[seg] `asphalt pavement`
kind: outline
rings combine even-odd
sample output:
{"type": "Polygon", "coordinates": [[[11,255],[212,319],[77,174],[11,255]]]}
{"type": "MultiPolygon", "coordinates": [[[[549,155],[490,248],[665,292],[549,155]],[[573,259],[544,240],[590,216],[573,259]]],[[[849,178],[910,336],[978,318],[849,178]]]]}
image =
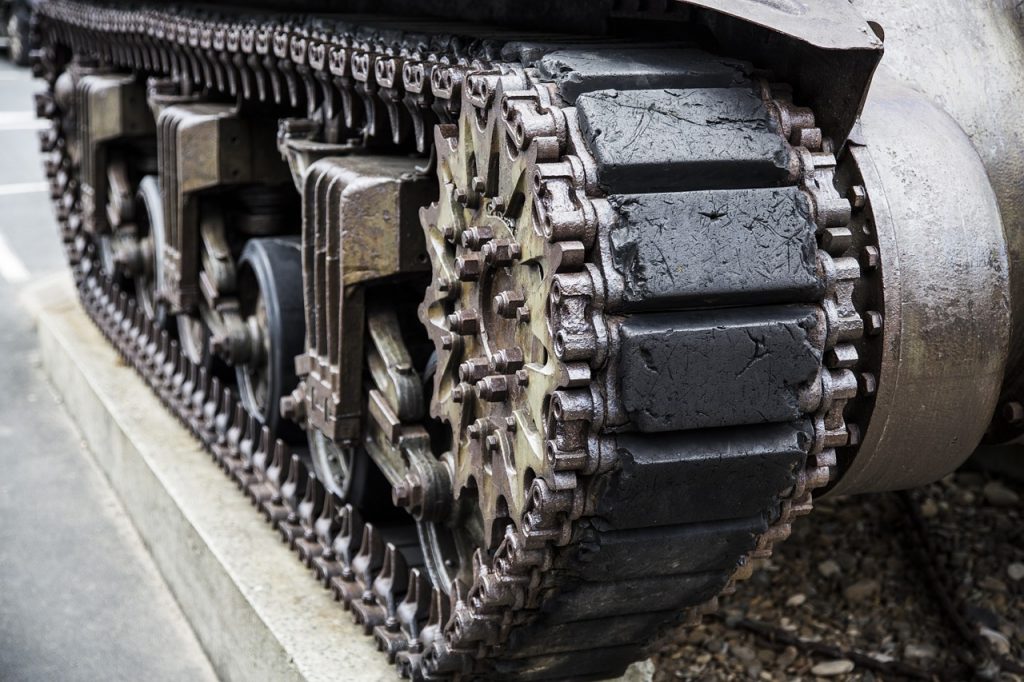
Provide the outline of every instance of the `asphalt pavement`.
{"type": "Polygon", "coordinates": [[[64,269],[63,256],[37,148],[38,122],[34,119],[32,93],[41,86],[29,74],[0,58],[0,396],[0,609],[0,680],[215,680],[210,664],[125,513],[39,369],[38,347],[29,314],[18,305],[19,292],[39,279],[64,269]]]}

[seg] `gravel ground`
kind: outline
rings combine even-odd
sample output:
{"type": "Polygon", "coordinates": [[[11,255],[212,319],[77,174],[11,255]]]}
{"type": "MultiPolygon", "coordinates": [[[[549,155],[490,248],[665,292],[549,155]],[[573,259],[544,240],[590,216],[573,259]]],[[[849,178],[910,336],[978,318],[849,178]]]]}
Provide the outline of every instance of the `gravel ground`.
{"type": "Polygon", "coordinates": [[[722,598],[720,612],[706,618],[703,627],[680,632],[656,658],[655,680],[828,679],[976,679],[1024,680],[1024,483],[966,469],[935,484],[909,493],[860,496],[820,502],[811,516],[798,520],[791,538],[777,547],[774,556],[730,597],[722,598]],[[940,603],[947,597],[962,618],[951,617],[940,603]],[[813,651],[823,645],[835,650],[813,651]]]}

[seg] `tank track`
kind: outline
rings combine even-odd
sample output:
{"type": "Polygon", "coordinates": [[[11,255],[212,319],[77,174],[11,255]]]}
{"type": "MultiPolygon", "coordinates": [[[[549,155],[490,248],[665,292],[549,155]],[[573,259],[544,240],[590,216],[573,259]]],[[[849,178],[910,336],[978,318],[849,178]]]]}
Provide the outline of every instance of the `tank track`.
{"type": "MultiPolygon", "coordinates": [[[[812,491],[827,484],[836,462],[835,448],[856,444],[856,429],[843,421],[844,404],[857,393],[855,341],[865,329],[852,297],[862,271],[848,256],[851,202],[836,193],[836,159],[809,111],[793,105],[784,87],[770,84],[745,65],[663,49],[645,50],[646,72],[605,41],[518,36],[399,30],[381,20],[362,29],[330,19],[137,10],[125,11],[72,2],[44,5],[50,39],[42,68],[53,84],[58,44],[105,65],[138,70],[241,98],[306,108],[326,140],[357,134],[430,151],[436,122],[442,200],[423,214],[435,270],[453,274],[445,291],[436,277],[422,313],[440,353],[433,412],[467,435],[471,427],[452,412],[454,387],[491,417],[530,403],[517,385],[541,384],[504,344],[503,369],[473,346],[473,302],[487,299],[475,283],[486,269],[540,260],[549,270],[527,301],[508,287],[493,312],[525,327],[553,359],[549,407],[525,409],[542,441],[539,470],[517,504],[519,522],[504,527],[492,557],[476,556],[472,583],[455,583],[448,592],[428,581],[415,533],[365,521],[358,509],[337,504],[295,455],[240,407],[232,390],[183,357],[174,340],[145,318],[132,296],[92,267],[88,248],[71,249],[82,301],[97,325],[247,494],[402,671],[415,679],[494,675],[528,679],[583,679],[618,673],[666,628],[698,618],[788,534],[792,518],[810,511],[812,491]],[[665,219],[666,205],[700,223],[736,215],[762,227],[760,247],[704,228],[708,243],[671,241],[669,255],[648,250],[643,230],[665,219]],[[729,247],[737,264],[795,245],[775,266],[793,276],[735,273],[724,288],[678,276],[689,264],[674,256],[713,257],[729,247]],[[520,215],[550,216],[543,240],[482,239],[465,224],[445,231],[443,213],[515,224],[520,215]],[[676,369],[676,359],[714,348],[704,394],[689,397],[657,378],[676,369]],[[503,174],[449,172],[470,141],[478,158],[512,144],[521,164],[503,174]],[[662,146],[636,155],[620,142],[630,112],[640,112],[662,146]],[[715,381],[724,372],[751,370],[754,382],[715,402],[715,381]],[[788,371],[793,375],[765,399],[759,382],[788,371]],[[701,149],[696,132],[718,124],[725,130],[701,149]],[[516,215],[517,182],[537,179],[516,215]],[[739,341],[753,344],[753,356],[727,357],[739,341]],[[443,311],[444,326],[430,325],[432,306],[443,311]],[[788,222],[792,233],[781,235],[766,227],[788,222]],[[548,300],[557,337],[546,329],[548,300]],[[675,115],[680,105],[703,121],[675,115]]],[[[42,141],[65,235],[74,233],[74,179],[53,100],[44,96],[37,107],[56,122],[42,141]]],[[[477,443],[502,443],[477,422],[477,443]]]]}

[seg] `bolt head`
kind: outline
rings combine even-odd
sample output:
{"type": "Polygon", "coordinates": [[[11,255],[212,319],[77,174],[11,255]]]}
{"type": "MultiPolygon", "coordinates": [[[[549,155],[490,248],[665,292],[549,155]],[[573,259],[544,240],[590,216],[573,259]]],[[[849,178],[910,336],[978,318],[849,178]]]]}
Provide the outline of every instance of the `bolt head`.
{"type": "Polygon", "coordinates": [[[453,387],[451,394],[452,401],[456,403],[462,403],[469,395],[471,388],[468,383],[463,382],[453,387]]]}
{"type": "Polygon", "coordinates": [[[855,185],[850,187],[847,193],[847,198],[854,209],[861,209],[866,205],[867,197],[866,190],[863,185],[855,185]]]}
{"type": "Polygon", "coordinates": [[[479,249],[493,238],[493,231],[488,227],[471,227],[462,233],[462,243],[465,248],[473,250],[479,249]]]}
{"type": "Polygon", "coordinates": [[[847,424],[848,438],[847,446],[854,447],[860,444],[861,440],[861,431],[859,426],[854,423],[847,424]]]}
{"type": "Polygon", "coordinates": [[[878,247],[868,245],[864,247],[861,252],[860,258],[860,262],[863,269],[871,271],[876,270],[880,264],[880,253],[878,247]]]}
{"type": "Polygon", "coordinates": [[[875,394],[877,390],[877,378],[873,373],[863,372],[858,377],[858,387],[861,394],[866,396],[870,396],[875,394]]]}
{"type": "Polygon", "coordinates": [[[873,336],[880,334],[882,332],[884,324],[884,318],[880,312],[871,310],[866,313],[864,317],[865,329],[867,334],[873,336]]]}
{"type": "Polygon", "coordinates": [[[479,317],[475,311],[463,309],[447,316],[446,320],[450,328],[457,333],[463,335],[475,334],[479,332],[479,317]]]}
{"type": "Polygon", "coordinates": [[[482,261],[479,254],[470,252],[462,255],[456,258],[456,269],[459,279],[463,281],[475,281],[479,279],[482,271],[482,261]]]}
{"type": "Polygon", "coordinates": [[[481,399],[490,402],[502,402],[507,398],[508,392],[508,384],[505,375],[491,375],[479,381],[477,384],[478,393],[481,399]]]}
{"type": "Polygon", "coordinates": [[[510,319],[516,317],[516,312],[525,302],[525,297],[520,294],[506,291],[501,293],[494,297],[494,301],[498,314],[505,318],[510,319]]]}

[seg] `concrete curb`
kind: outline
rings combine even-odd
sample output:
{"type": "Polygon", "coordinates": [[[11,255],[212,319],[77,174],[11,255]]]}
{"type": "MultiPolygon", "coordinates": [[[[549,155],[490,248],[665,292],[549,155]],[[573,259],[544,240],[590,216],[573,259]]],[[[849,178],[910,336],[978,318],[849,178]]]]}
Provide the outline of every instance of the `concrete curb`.
{"type": "Polygon", "coordinates": [[[81,309],[67,276],[26,289],[21,300],[36,317],[44,369],[86,440],[97,463],[113,486],[220,678],[227,680],[340,680],[391,681],[399,679],[395,671],[325,590],[319,590],[293,555],[212,462],[193,437],[164,409],[160,402],[112,350],[81,309]]]}

